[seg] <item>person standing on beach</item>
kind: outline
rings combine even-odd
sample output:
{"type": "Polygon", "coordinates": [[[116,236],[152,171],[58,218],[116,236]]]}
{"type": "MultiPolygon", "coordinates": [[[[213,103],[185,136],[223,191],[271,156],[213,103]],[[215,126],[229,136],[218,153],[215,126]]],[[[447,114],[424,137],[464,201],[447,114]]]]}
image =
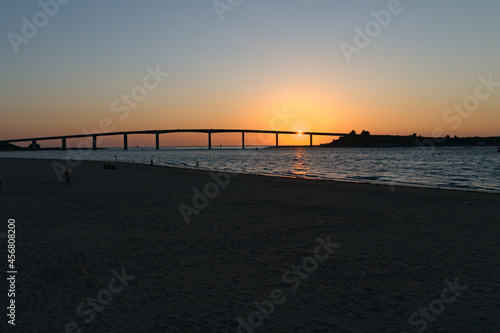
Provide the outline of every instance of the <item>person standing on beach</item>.
{"type": "Polygon", "coordinates": [[[70,180],[70,176],[69,169],[66,169],[65,173],[64,174],[66,181],[66,186],[70,186],[71,184],[70,180]]]}

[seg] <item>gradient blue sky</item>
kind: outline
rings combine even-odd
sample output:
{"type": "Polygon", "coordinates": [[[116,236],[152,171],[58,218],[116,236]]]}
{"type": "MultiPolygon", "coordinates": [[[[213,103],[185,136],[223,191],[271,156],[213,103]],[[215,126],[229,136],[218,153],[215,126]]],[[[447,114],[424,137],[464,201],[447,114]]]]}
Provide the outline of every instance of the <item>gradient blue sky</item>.
{"type": "MultiPolygon", "coordinates": [[[[59,7],[59,12],[15,53],[8,38],[10,31],[21,36],[22,17],[32,18],[41,9],[37,1],[10,1],[1,3],[0,20],[1,43],[0,48],[1,77],[0,84],[0,139],[37,136],[75,134],[99,128],[100,119],[109,118],[118,130],[131,130],[181,128],[270,128],[276,110],[286,110],[295,117],[284,124],[284,129],[340,132],[366,129],[376,134],[432,134],[437,127],[451,135],[500,135],[500,87],[465,116],[455,112],[448,114],[455,121],[444,121],[443,116],[448,109],[474,95],[479,75],[500,82],[500,19],[500,1],[429,1],[400,1],[403,10],[359,53],[348,64],[339,46],[342,42],[353,44],[355,26],[362,28],[373,18],[369,12],[386,9],[389,1],[352,1],[244,0],[220,20],[212,1],[73,1],[59,7]],[[112,110],[111,103],[142,83],[147,65],[171,74],[123,119],[112,110]]],[[[164,144],[194,144],[205,140],[195,136],[168,140],[164,144]]],[[[229,136],[220,143],[237,143],[238,139],[229,136]]]]}

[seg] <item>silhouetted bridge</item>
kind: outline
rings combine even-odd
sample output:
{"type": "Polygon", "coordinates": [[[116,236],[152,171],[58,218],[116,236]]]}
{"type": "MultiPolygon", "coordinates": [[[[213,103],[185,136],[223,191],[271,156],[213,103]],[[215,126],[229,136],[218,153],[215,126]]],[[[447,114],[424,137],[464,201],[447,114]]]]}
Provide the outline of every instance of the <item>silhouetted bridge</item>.
{"type": "Polygon", "coordinates": [[[123,146],[126,151],[128,148],[128,135],[141,134],[148,134],[155,135],[156,139],[156,149],[159,149],[160,137],[159,139],[160,134],[185,132],[192,133],[206,133],[208,136],[208,148],[211,149],[212,147],[211,139],[213,134],[218,133],[241,133],[242,137],[242,148],[245,149],[245,133],[254,133],[275,134],[276,138],[276,147],[278,147],[278,134],[306,135],[310,135],[310,146],[313,146],[313,136],[344,136],[349,135],[344,133],[309,132],[291,131],[261,130],[224,129],[174,129],[170,130],[155,130],[137,131],[117,132],[71,135],[17,139],[9,140],[1,140],[8,143],[21,142],[31,142],[32,150],[36,150],[37,145],[37,141],[57,140],[61,140],[61,144],[62,150],[66,150],[67,139],[82,138],[92,137],[92,149],[97,149],[97,136],[112,136],[123,135],[123,146]]]}

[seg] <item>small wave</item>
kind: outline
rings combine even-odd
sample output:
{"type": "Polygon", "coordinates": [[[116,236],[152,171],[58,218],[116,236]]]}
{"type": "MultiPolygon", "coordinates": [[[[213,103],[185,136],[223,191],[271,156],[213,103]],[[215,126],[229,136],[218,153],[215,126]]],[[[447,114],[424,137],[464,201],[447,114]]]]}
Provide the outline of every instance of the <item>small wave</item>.
{"type": "MultiPolygon", "coordinates": [[[[500,166],[497,162],[500,156],[495,152],[493,156],[489,150],[476,148],[442,149],[439,154],[415,154],[421,150],[399,148],[369,149],[352,149],[348,148],[329,150],[310,150],[299,159],[293,150],[273,150],[259,149],[259,154],[253,154],[255,151],[242,151],[238,149],[223,149],[211,151],[197,147],[172,149],[162,147],[158,152],[153,149],[135,150],[108,149],[95,151],[85,156],[85,160],[126,162],[148,164],[152,158],[156,165],[161,165],[193,169],[198,161],[201,170],[220,170],[286,177],[296,177],[298,173],[307,178],[339,180],[343,181],[421,186],[486,191],[500,193],[500,166]]],[[[0,158],[25,158],[66,159],[67,153],[57,151],[38,151],[36,152],[0,152],[0,158]]]]}
{"type": "Polygon", "coordinates": [[[380,177],[378,176],[351,176],[353,177],[349,177],[353,179],[365,180],[372,181],[380,179],[380,177]]]}

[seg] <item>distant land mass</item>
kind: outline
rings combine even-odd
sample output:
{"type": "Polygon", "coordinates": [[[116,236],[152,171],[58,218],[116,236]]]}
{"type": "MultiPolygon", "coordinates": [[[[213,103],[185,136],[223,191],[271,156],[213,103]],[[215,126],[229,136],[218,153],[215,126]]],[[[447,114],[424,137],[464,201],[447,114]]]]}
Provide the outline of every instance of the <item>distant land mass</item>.
{"type": "MultiPolygon", "coordinates": [[[[32,144],[25,148],[26,147],[20,147],[16,145],[3,141],[0,141],[0,151],[32,151],[32,144]]],[[[36,144],[36,150],[62,150],[62,148],[60,147],[49,147],[43,148],[38,144],[36,144]]],[[[68,146],[68,150],[87,150],[92,148],[69,148],[68,146]]],[[[106,148],[97,148],[99,150],[104,149],[106,148]]]]}
{"type": "Polygon", "coordinates": [[[425,137],[419,136],[415,133],[409,136],[389,135],[371,135],[369,131],[364,131],[360,134],[357,134],[354,130],[348,135],[340,138],[329,143],[319,145],[322,147],[404,147],[455,146],[500,146],[500,137],[452,137],[448,136],[442,137],[425,137]]]}
{"type": "Polygon", "coordinates": [[[0,151],[18,151],[27,150],[27,148],[23,148],[3,141],[0,141],[0,151]]]}

